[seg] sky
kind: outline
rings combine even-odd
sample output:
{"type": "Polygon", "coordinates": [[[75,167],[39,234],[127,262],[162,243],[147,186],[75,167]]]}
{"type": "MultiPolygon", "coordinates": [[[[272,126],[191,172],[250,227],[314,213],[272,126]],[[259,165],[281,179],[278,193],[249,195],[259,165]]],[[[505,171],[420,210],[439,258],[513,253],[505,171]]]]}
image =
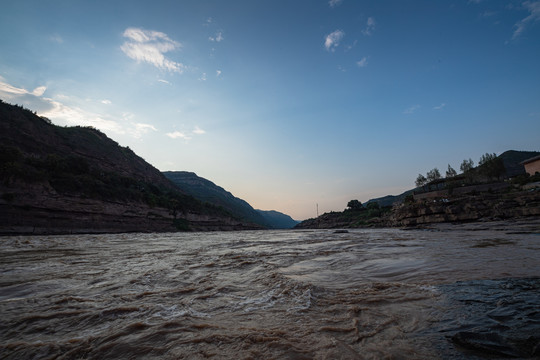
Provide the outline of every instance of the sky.
{"type": "Polygon", "coordinates": [[[540,151],[540,1],[488,0],[435,1],[371,0],[209,0],[155,1],[3,0],[0,16],[0,98],[7,102],[24,106],[62,126],[84,125],[96,127],[123,146],[127,146],[160,170],[192,171],[222,187],[259,209],[281,211],[300,221],[330,211],[342,211],[350,199],[365,202],[372,198],[398,194],[413,187],[417,176],[437,167],[443,175],[449,164],[458,171],[462,160],[472,158],[476,164],[482,154],[517,150],[540,151]]]}

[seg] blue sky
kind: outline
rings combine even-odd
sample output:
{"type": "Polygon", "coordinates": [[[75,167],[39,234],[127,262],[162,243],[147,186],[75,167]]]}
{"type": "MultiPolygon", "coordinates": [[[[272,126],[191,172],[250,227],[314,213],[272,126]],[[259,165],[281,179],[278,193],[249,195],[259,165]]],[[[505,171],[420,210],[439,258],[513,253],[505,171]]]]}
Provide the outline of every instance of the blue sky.
{"type": "Polygon", "coordinates": [[[23,105],[61,125],[85,125],[97,127],[123,146],[128,146],[160,170],[189,170],[212,181],[258,208],[280,210],[299,220],[316,216],[316,203],[320,212],[343,210],[350,199],[366,200],[411,189],[418,174],[438,167],[443,174],[449,164],[458,170],[462,159],[471,158],[476,162],[486,152],[499,154],[507,150],[540,150],[540,1],[401,1],[309,0],[235,1],[89,1],[3,0],[0,15],[0,99],[23,105]]]}

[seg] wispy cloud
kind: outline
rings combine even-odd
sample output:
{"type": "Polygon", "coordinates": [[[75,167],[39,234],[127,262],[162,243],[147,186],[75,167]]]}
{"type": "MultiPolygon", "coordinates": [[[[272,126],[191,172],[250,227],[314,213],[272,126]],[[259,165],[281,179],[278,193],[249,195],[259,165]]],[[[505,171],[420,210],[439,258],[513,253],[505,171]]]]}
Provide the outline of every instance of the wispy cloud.
{"type": "Polygon", "coordinates": [[[158,79],[157,81],[162,83],[170,85],[171,83],[169,81],[162,79],[158,79]]]}
{"type": "Polygon", "coordinates": [[[494,16],[498,14],[497,13],[496,11],[485,11],[480,14],[480,17],[485,18],[489,18],[494,16]]]}
{"type": "MultiPolygon", "coordinates": [[[[43,97],[46,90],[46,86],[41,86],[31,91],[11,85],[5,79],[0,76],[0,98],[14,103],[23,104],[32,110],[36,111],[38,115],[46,117],[52,120],[57,124],[71,126],[75,125],[86,126],[91,126],[106,132],[113,132],[119,134],[127,134],[135,137],[139,137],[150,130],[155,129],[152,125],[132,123],[131,118],[124,118],[123,124],[107,116],[98,114],[88,111],[77,106],[67,105],[57,100],[47,97],[43,97]]],[[[69,101],[70,97],[59,95],[56,97],[65,101],[69,101]]],[[[106,103],[108,99],[101,102],[106,103]]]]}
{"type": "Polygon", "coordinates": [[[150,124],[140,123],[135,123],[134,125],[133,123],[133,128],[131,129],[130,134],[135,138],[141,138],[142,136],[150,131],[157,131],[157,130],[154,126],[150,124]]]}
{"type": "Polygon", "coordinates": [[[403,114],[412,114],[416,112],[422,106],[418,105],[412,105],[403,111],[403,114]]]}
{"type": "Polygon", "coordinates": [[[433,110],[439,110],[443,109],[446,105],[446,103],[441,103],[440,105],[436,106],[433,107],[433,110]]]}
{"type": "Polygon", "coordinates": [[[193,131],[194,134],[201,135],[206,133],[206,131],[205,131],[197,126],[196,126],[194,130],[193,131]]]}
{"type": "Polygon", "coordinates": [[[8,98],[19,95],[32,95],[38,97],[42,96],[46,90],[46,86],[40,86],[36,88],[31,92],[23,88],[18,88],[13,86],[8,83],[0,76],[0,94],[2,93],[8,98]]]}
{"type": "Polygon", "coordinates": [[[173,61],[165,57],[165,53],[181,48],[181,44],[171,39],[164,33],[156,31],[151,31],[138,28],[129,28],[124,31],[123,36],[129,39],[121,45],[121,49],[127,56],[139,62],[146,62],[162,70],[180,73],[184,71],[185,67],[183,64],[173,61]]]}
{"type": "Polygon", "coordinates": [[[110,100],[106,99],[102,100],[101,99],[101,103],[108,105],[112,104],[112,102],[110,100]]]}
{"type": "Polygon", "coordinates": [[[523,2],[523,6],[529,13],[529,15],[518,22],[514,25],[515,29],[513,34],[512,39],[513,40],[519,37],[526,29],[530,24],[536,22],[540,20],[540,1],[533,2],[529,1],[523,2]]]}
{"type": "Polygon", "coordinates": [[[49,108],[38,112],[41,116],[44,116],[62,124],[71,125],[91,126],[101,130],[114,132],[119,134],[123,134],[127,131],[116,121],[104,118],[103,116],[86,111],[78,107],[68,106],[49,98],[43,98],[50,106],[49,108]]]}
{"type": "Polygon", "coordinates": [[[56,34],[55,34],[51,36],[50,35],[49,40],[52,42],[59,43],[57,44],[61,44],[65,41],[63,39],[60,35],[56,34]]]}
{"type": "Polygon", "coordinates": [[[334,51],[338,47],[340,42],[345,35],[344,31],[340,30],[335,30],[335,31],[331,33],[326,36],[324,45],[327,51],[334,51]]]}
{"type": "Polygon", "coordinates": [[[368,63],[367,57],[364,57],[360,60],[356,62],[358,63],[356,63],[358,67],[365,67],[369,64],[368,63]]]}
{"type": "Polygon", "coordinates": [[[216,77],[217,77],[221,76],[222,72],[221,70],[216,70],[216,77]]]}
{"type": "Polygon", "coordinates": [[[195,127],[192,131],[188,131],[186,132],[175,130],[177,131],[166,133],[165,135],[173,139],[176,139],[191,140],[194,136],[198,135],[202,135],[206,133],[206,131],[197,126],[195,126],[195,127]]]}
{"type": "Polygon", "coordinates": [[[43,95],[44,94],[46,90],[46,86],[39,86],[32,91],[32,95],[39,97],[43,95]]]}
{"type": "Polygon", "coordinates": [[[376,22],[374,18],[373,17],[369,17],[366,22],[366,26],[362,32],[363,34],[367,36],[371,36],[376,26],[376,22]]]}
{"type": "Polygon", "coordinates": [[[179,138],[187,140],[192,139],[189,136],[179,131],[173,131],[175,132],[166,133],[166,136],[171,137],[169,138],[175,139],[179,138]]]}
{"type": "Polygon", "coordinates": [[[221,31],[217,32],[214,37],[209,37],[209,40],[213,42],[220,42],[224,40],[224,39],[223,35],[221,31]]]}
{"type": "Polygon", "coordinates": [[[207,75],[206,73],[202,73],[199,79],[199,81],[206,81],[207,79],[207,75]]]}
{"type": "Polygon", "coordinates": [[[340,5],[341,4],[343,0],[331,0],[329,1],[329,5],[332,9],[333,8],[340,5]]]}

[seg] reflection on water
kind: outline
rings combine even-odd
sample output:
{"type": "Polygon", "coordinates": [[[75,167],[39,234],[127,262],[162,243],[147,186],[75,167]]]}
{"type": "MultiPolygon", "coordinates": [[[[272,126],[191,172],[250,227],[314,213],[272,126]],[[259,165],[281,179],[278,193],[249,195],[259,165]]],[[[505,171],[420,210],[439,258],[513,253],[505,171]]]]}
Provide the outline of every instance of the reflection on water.
{"type": "Polygon", "coordinates": [[[141,358],[190,359],[217,358],[364,359],[393,358],[447,359],[516,356],[524,358],[538,356],[540,325],[540,235],[494,231],[406,231],[384,229],[354,231],[338,234],[328,231],[262,231],[215,233],[94,235],[17,237],[0,238],[0,358],[19,359],[141,358]]]}

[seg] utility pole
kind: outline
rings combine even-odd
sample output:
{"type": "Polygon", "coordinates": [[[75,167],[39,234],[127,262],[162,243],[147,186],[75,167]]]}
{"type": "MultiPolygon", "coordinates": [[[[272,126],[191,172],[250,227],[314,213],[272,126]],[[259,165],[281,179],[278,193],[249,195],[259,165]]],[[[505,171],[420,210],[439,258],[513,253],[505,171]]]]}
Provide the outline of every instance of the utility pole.
{"type": "Polygon", "coordinates": [[[317,202],[316,207],[317,219],[319,216],[318,207],[318,203],[317,202]]]}

